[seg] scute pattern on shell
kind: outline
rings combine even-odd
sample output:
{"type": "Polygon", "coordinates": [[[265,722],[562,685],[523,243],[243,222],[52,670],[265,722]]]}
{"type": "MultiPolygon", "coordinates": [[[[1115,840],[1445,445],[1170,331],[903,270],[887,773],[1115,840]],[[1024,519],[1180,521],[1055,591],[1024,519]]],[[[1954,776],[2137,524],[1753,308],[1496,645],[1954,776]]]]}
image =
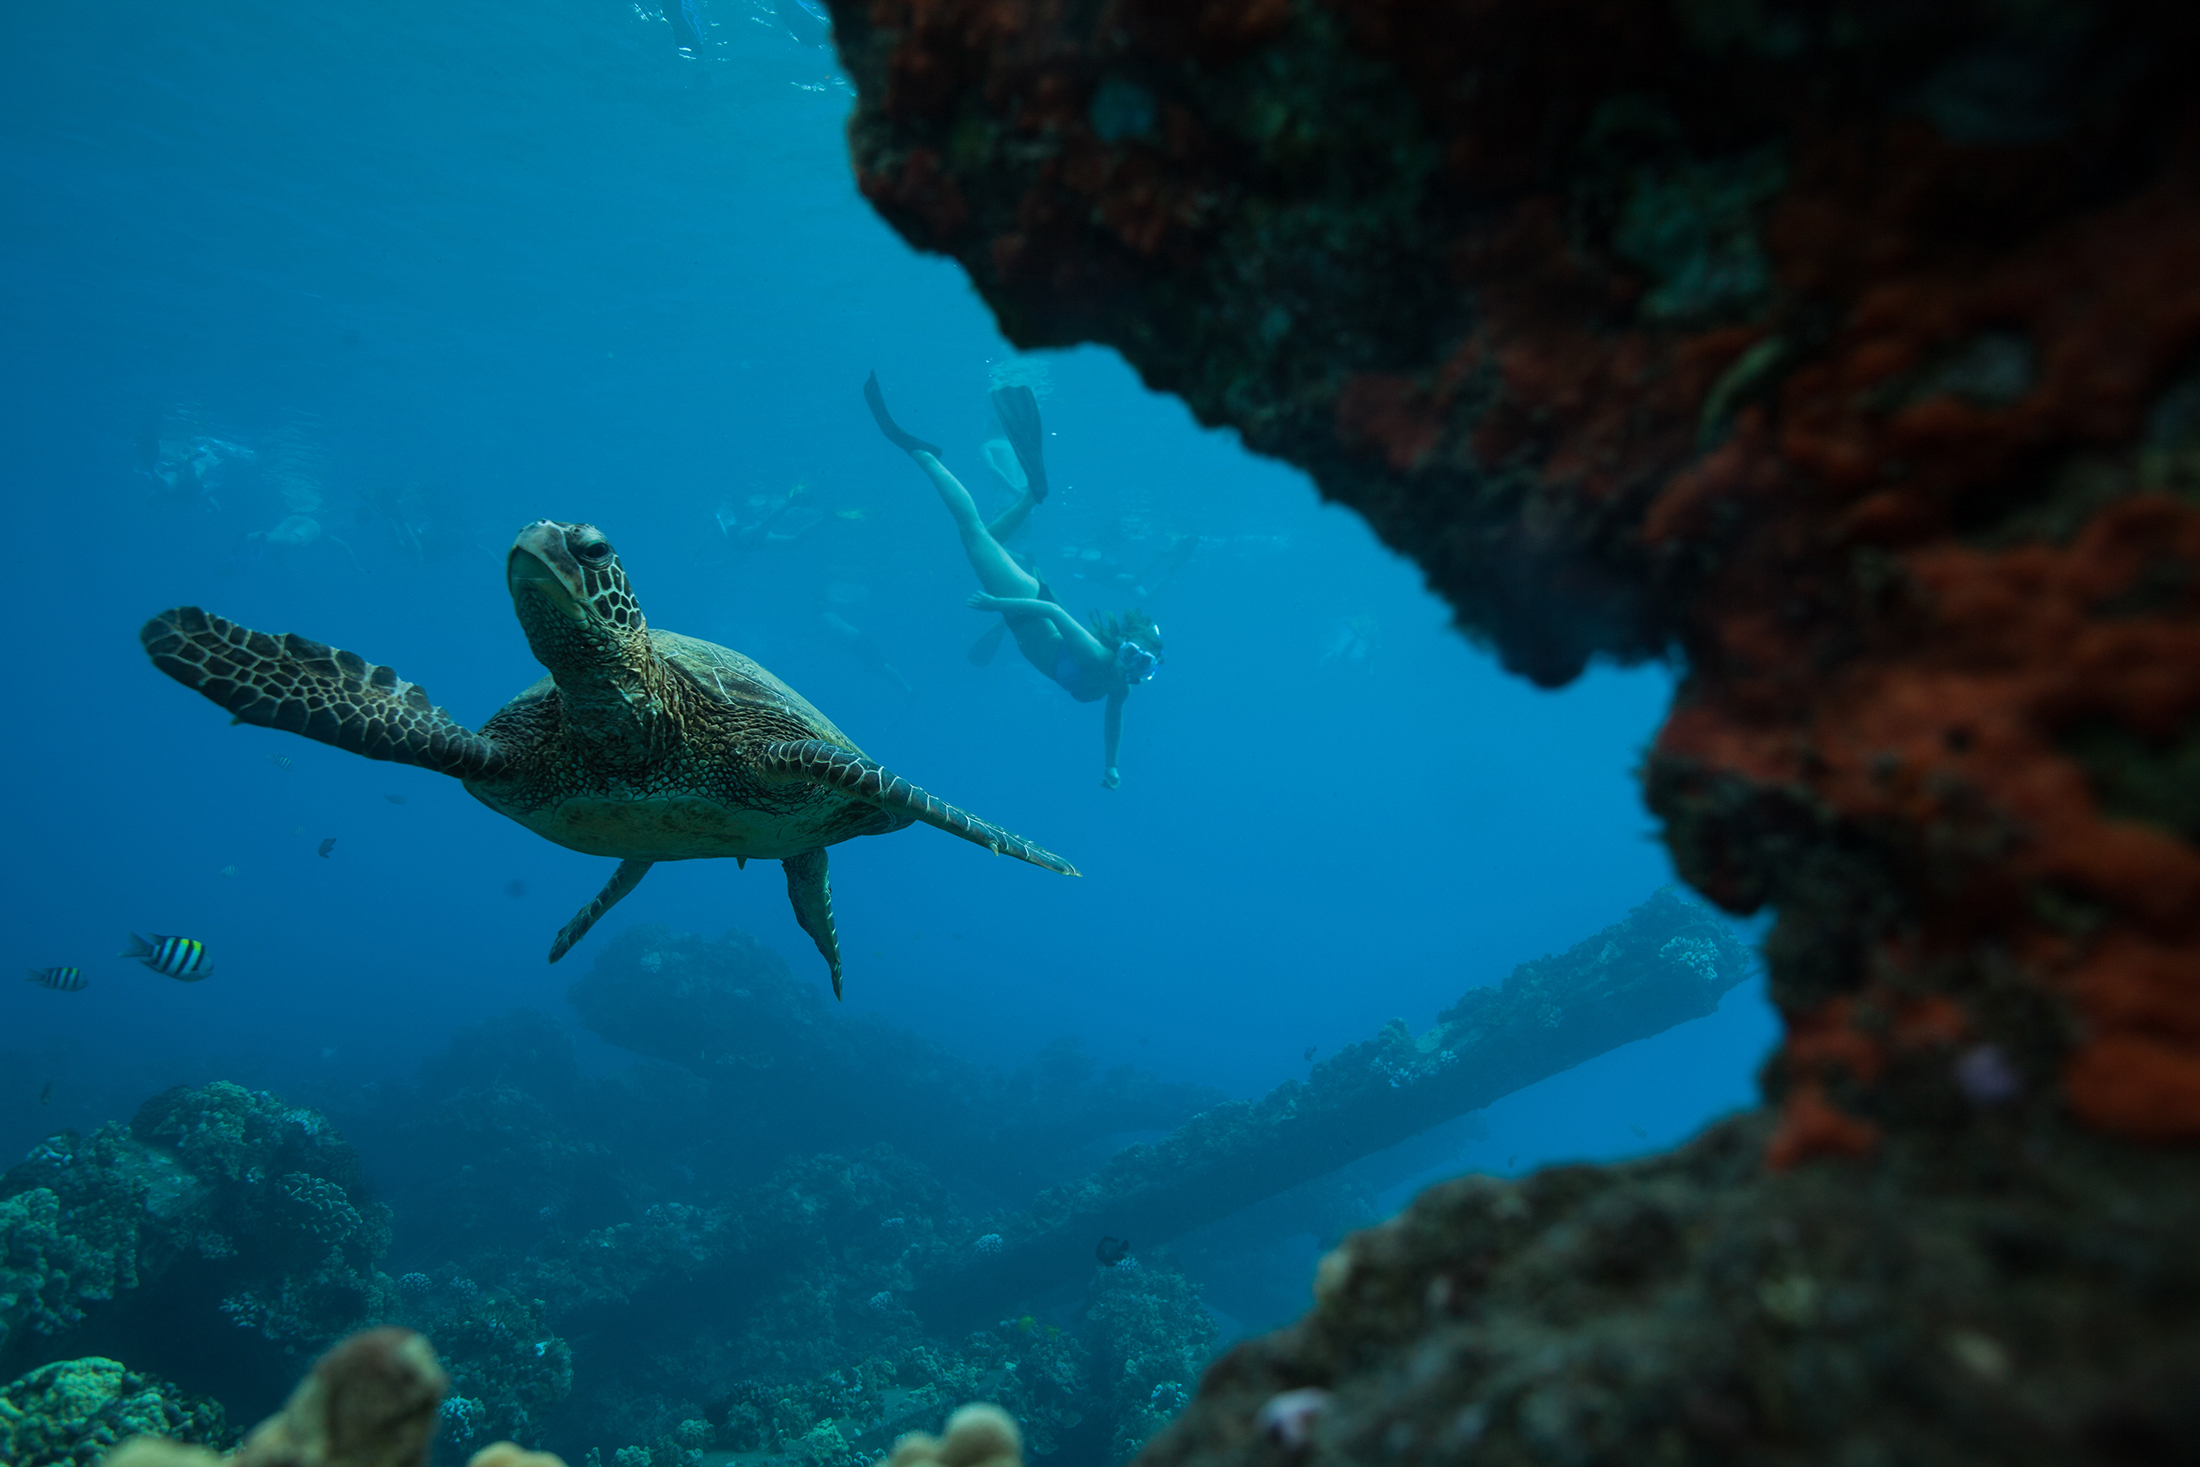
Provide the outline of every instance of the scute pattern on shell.
{"type": "Polygon", "coordinates": [[[465,728],[432,703],[423,689],[398,677],[394,670],[294,633],[272,634],[255,631],[188,605],[163,612],[143,625],[140,640],[157,668],[230,711],[237,721],[294,732],[373,759],[408,763],[465,778],[495,777],[507,761],[493,743],[465,728]]]}
{"type": "Polygon", "coordinates": [[[777,741],[814,739],[819,731],[787,709],[726,696],[707,679],[698,679],[685,659],[664,658],[663,665],[678,675],[661,679],[653,690],[660,703],[653,721],[663,731],[649,757],[616,761],[568,717],[558,690],[547,682],[513,700],[487,722],[482,733],[508,755],[508,762],[493,782],[494,804],[510,813],[534,813],[580,798],[616,799],[638,805],[654,800],[695,798],[790,819],[833,804],[845,804],[842,819],[830,827],[825,839],[886,832],[908,823],[868,804],[849,802],[835,790],[810,784],[760,779],[754,751],[777,741]]]}

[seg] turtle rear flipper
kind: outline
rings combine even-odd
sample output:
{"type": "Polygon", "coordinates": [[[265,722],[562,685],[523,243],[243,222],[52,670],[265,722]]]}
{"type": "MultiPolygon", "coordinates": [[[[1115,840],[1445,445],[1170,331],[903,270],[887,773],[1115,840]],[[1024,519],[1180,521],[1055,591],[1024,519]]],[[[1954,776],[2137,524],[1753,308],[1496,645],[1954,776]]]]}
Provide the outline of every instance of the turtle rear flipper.
{"type": "Polygon", "coordinates": [[[554,965],[576,944],[608,910],[634,889],[655,862],[647,859],[630,858],[623,861],[597,896],[561,929],[554,941],[547,961],[554,965]]]}
{"type": "Polygon", "coordinates": [[[156,668],[232,712],[233,721],[286,730],[373,759],[405,763],[467,780],[497,774],[508,757],[490,740],[456,722],[418,687],[399,678],[393,670],[293,633],[263,634],[191,606],[161,612],[141,628],[140,639],[156,668]]]}
{"type": "Polygon", "coordinates": [[[985,847],[997,854],[1006,854],[1063,875],[1080,875],[1075,867],[1057,855],[940,800],[864,756],[823,740],[786,740],[765,745],[756,765],[768,777],[823,785],[875,805],[889,813],[910,817],[985,847]]]}
{"type": "Polygon", "coordinates": [[[822,847],[782,860],[790,901],[799,924],[812,939],[829,966],[835,1000],[842,998],[843,976],[831,903],[827,852],[822,847]]]}

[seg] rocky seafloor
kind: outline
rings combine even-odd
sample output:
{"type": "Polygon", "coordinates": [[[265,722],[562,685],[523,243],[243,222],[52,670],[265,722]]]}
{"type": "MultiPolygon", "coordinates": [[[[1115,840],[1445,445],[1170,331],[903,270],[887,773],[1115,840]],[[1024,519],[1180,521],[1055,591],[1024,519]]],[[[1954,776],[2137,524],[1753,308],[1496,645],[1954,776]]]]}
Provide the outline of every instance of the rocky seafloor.
{"type": "MultiPolygon", "coordinates": [[[[929,1258],[982,1247],[985,1230],[926,1161],[814,1112],[805,1126],[778,1117],[770,1144],[740,1124],[754,1069],[718,1086],[655,1061],[620,1079],[583,1080],[566,1033],[545,1014],[521,1011],[463,1033],[409,1085],[338,1097],[325,1111],[225,1082],[168,1091],[92,1135],[56,1134],[0,1179],[0,1380],[0,1460],[16,1467],[82,1462],[135,1431],[224,1446],[228,1421],[264,1416],[307,1362],[348,1332],[402,1324],[430,1338],[449,1376],[440,1438],[451,1453],[511,1437],[619,1467],[679,1467],[709,1452],[768,1453],[823,1467],[869,1462],[903,1430],[932,1427],[964,1400],[991,1398],[1015,1411],[1040,1457],[1076,1443],[1089,1461],[1126,1457],[1188,1395],[1216,1339],[1213,1318],[1166,1256],[1132,1256],[1093,1275],[1042,1319],[1023,1314],[943,1338],[898,1302],[929,1258]],[[379,1159],[374,1188],[349,1134],[379,1159]]],[[[1162,1128],[1216,1096],[1122,1072],[1105,1076],[1064,1048],[1015,1077],[932,1056],[970,1095],[935,1094],[933,1122],[972,1118],[1016,1086],[1026,1100],[999,1113],[1053,1134],[1162,1128]]],[[[768,1008],[813,1021],[818,1006],[775,955],[734,933],[725,943],[634,931],[597,967],[653,983],[670,973],[750,1006],[771,1054],[768,1008]]],[[[829,1049],[859,1066],[866,1039],[923,1054],[912,1037],[854,1024],[781,1048],[789,1066],[829,1049]]]]}

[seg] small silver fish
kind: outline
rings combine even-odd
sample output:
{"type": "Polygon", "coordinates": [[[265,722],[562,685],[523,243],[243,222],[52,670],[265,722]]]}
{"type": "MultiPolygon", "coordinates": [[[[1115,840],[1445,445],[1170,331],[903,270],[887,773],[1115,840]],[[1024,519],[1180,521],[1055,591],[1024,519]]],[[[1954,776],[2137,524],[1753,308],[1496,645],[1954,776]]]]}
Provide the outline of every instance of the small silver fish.
{"type": "Polygon", "coordinates": [[[154,971],[182,982],[197,982],[210,975],[212,970],[204,945],[199,941],[185,937],[154,934],[150,941],[131,933],[131,945],[121,956],[138,959],[154,971]]]}
{"type": "Polygon", "coordinates": [[[289,756],[280,754],[271,754],[266,756],[267,761],[279,769],[286,770],[292,768],[292,761],[289,756]]]}
{"type": "Polygon", "coordinates": [[[320,857],[326,858],[330,855],[336,844],[336,838],[327,838],[320,841],[317,852],[320,857]]]}
{"type": "Polygon", "coordinates": [[[80,968],[72,966],[58,966],[41,969],[30,970],[28,981],[53,990],[65,992],[81,991],[88,986],[88,980],[84,978],[80,968]]]}

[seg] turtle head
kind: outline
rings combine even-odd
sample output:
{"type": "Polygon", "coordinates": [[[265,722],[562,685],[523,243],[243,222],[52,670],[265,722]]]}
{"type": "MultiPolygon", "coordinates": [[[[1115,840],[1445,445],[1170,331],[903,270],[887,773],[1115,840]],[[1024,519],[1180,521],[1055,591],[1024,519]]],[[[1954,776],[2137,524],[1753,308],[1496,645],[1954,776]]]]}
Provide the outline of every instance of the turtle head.
{"type": "Polygon", "coordinates": [[[641,672],[650,660],[646,623],[617,556],[607,538],[593,525],[539,520],[526,526],[515,538],[507,559],[507,582],[516,613],[535,656],[561,685],[616,676],[622,671],[641,672]]]}

